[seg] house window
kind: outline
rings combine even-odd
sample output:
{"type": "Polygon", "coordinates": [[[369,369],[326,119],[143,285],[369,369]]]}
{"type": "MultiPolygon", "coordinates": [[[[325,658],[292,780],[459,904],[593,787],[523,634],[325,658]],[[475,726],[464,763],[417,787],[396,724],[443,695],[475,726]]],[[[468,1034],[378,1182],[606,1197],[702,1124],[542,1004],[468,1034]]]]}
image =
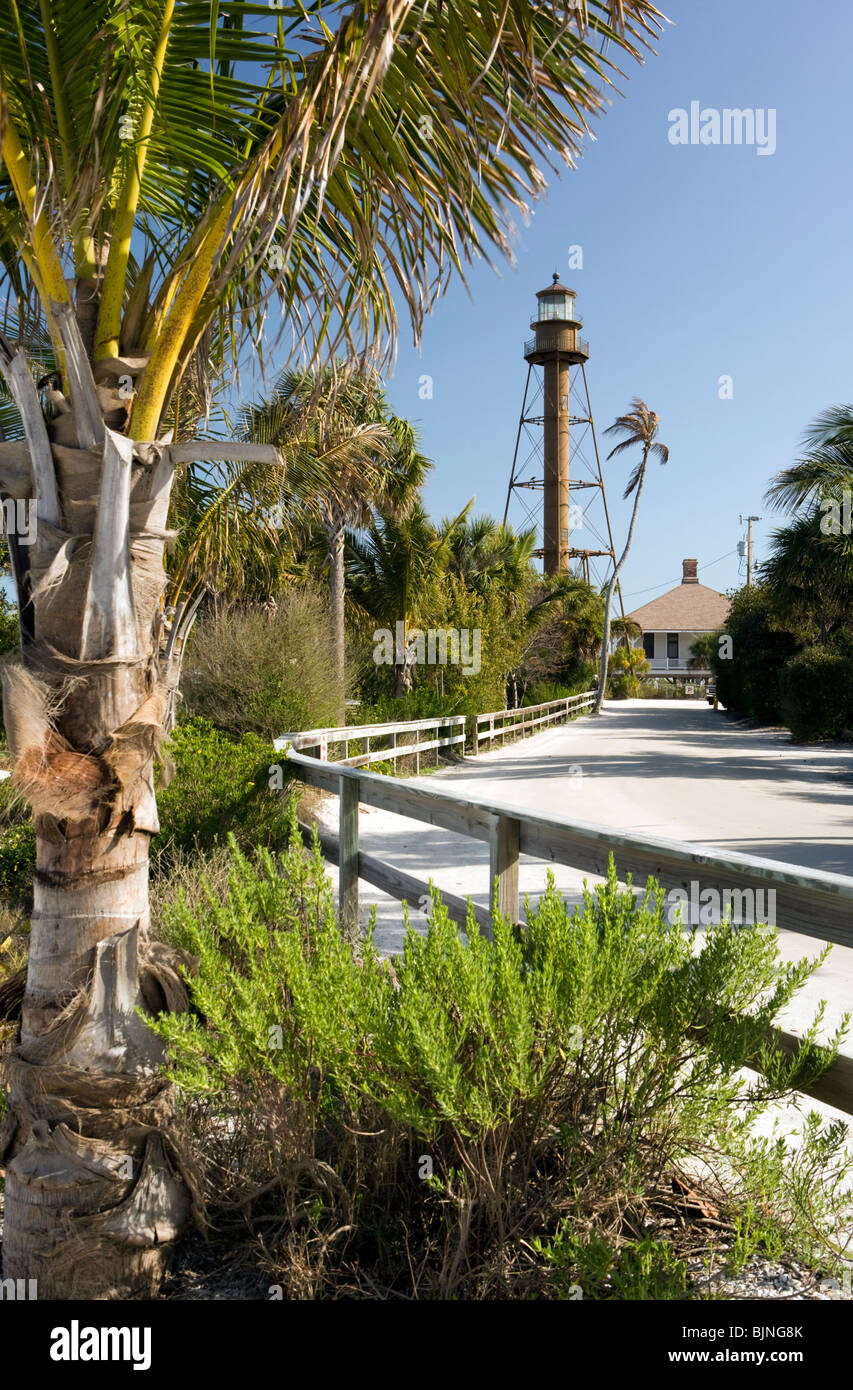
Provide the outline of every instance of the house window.
{"type": "Polygon", "coordinates": [[[655,638],[654,633],[643,633],[643,648],[646,658],[653,659],[655,654],[655,638]]]}
{"type": "Polygon", "coordinates": [[[667,659],[677,659],[679,655],[679,633],[667,633],[667,659]]]}

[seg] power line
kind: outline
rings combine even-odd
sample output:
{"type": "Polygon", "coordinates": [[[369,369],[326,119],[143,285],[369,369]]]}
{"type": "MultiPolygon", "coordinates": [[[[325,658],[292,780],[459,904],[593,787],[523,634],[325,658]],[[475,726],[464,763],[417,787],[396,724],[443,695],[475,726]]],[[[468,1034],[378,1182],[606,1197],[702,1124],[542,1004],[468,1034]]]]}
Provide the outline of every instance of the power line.
{"type": "MultiPolygon", "coordinates": [[[[662,589],[679,583],[679,576],[674,579],[669,581],[665,581],[661,584],[653,586],[626,594],[625,597],[628,598],[658,589],[662,589]]],[[[725,553],[712,562],[707,563],[701,562],[699,566],[703,571],[711,568],[737,553],[736,549],[725,553]]]]}

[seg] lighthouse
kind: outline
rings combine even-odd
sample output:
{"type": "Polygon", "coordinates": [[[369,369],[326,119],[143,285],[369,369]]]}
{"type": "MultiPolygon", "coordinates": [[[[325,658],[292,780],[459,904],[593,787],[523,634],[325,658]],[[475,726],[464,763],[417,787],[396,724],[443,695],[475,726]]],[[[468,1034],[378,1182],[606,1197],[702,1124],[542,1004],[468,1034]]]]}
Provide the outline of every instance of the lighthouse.
{"type": "Polygon", "coordinates": [[[524,355],[528,363],[543,366],[544,484],[543,547],[543,567],[546,575],[569,569],[570,542],[570,365],[584,363],[589,357],[589,345],[579,336],[582,325],[575,302],[575,292],[562,284],[556,271],[551,284],[537,293],[537,312],[531,323],[535,336],[525,343],[524,355]]]}
{"type": "Polygon", "coordinates": [[[535,555],[542,560],[546,576],[573,570],[588,582],[600,587],[603,579],[594,561],[604,561],[606,571],[616,561],[586,374],[590,345],[581,335],[582,323],[574,291],[562,283],[556,271],[549,285],[536,293],[536,311],[530,325],[534,335],[524,341],[523,353],[528,369],[504,516],[506,524],[514,498],[523,514],[512,522],[519,528],[533,522],[542,539],[535,555]],[[540,513],[533,498],[525,503],[523,491],[544,494],[540,513]],[[575,545],[573,532],[584,544],[575,545]],[[584,505],[572,501],[576,493],[584,505]]]}

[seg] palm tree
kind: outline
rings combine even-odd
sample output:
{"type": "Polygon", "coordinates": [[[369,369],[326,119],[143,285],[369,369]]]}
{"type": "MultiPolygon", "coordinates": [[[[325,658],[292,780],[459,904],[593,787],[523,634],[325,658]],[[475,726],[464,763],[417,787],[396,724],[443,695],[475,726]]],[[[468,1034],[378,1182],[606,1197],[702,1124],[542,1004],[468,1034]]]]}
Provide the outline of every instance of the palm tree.
{"type": "Polygon", "coordinates": [[[642,627],[628,616],[621,616],[612,620],[611,627],[611,634],[617,638],[618,645],[624,648],[630,648],[636,640],[642,636],[642,627]]]}
{"type": "Polygon", "coordinates": [[[448,570],[463,581],[467,588],[482,594],[492,587],[499,586],[506,592],[519,595],[529,586],[533,575],[532,561],[535,544],[535,528],[517,534],[512,527],[498,523],[493,517],[483,515],[457,525],[450,534],[448,570]]]}
{"type": "Polygon", "coordinates": [[[263,13],[245,0],[206,4],[177,0],[0,0],[0,259],[10,313],[0,336],[0,371],[17,410],[17,431],[0,444],[0,487],[38,502],[38,543],[11,547],[21,611],[21,662],[5,671],[4,705],[17,782],[33,804],[37,836],[35,907],[19,1044],[11,1065],[6,1150],[4,1274],[38,1279],[40,1297],[126,1296],[155,1288],[187,1209],[191,1180],[170,1125],[169,1087],[158,1071],[162,1053],[134,1006],[180,999],[180,982],[164,951],[148,945],[148,848],[157,823],[152,763],[178,676],[162,601],[170,496],[176,470],[189,463],[286,464],[277,446],[199,437],[209,406],[208,375],[250,346],[260,354],[271,322],[313,357],[342,343],[381,354],[394,346],[393,281],[415,326],[467,259],[508,249],[512,215],[543,189],[551,150],[571,163],[592,115],[602,111],[622,54],[639,60],[661,25],[649,0],[454,0],[330,0],[320,15],[294,0],[263,13]],[[34,374],[27,346],[48,339],[56,372],[34,374]]]}
{"type": "Polygon", "coordinates": [[[834,629],[851,625],[850,613],[853,596],[853,537],[850,533],[850,512],[853,499],[853,405],[831,407],[817,416],[804,435],[805,452],[794,465],[775,474],[765,500],[794,513],[787,524],[772,533],[773,551],[762,569],[762,581],[773,594],[774,605],[783,620],[806,641],[826,645],[834,629]]]}
{"type": "Polygon", "coordinates": [[[364,532],[350,534],[351,588],[354,605],[361,616],[394,633],[395,697],[402,698],[412,690],[415,652],[408,645],[408,631],[420,622],[449,563],[451,540],[455,530],[464,520],[471,503],[455,519],[443,521],[438,528],[430,521],[422,502],[418,499],[404,516],[379,513],[364,532]],[[396,640],[396,624],[403,624],[403,640],[400,651],[396,640]]]}
{"type": "Polygon", "coordinates": [[[827,645],[833,632],[846,626],[850,630],[853,599],[853,536],[842,534],[825,534],[821,529],[822,516],[817,506],[794,516],[786,526],[776,529],[772,534],[772,551],[762,567],[762,583],[771,592],[779,618],[804,641],[827,645]]]}
{"type": "Polygon", "coordinates": [[[625,644],[617,647],[610,660],[610,677],[612,693],[618,698],[634,698],[639,695],[641,687],[641,677],[648,673],[651,666],[642,649],[625,644]]]}
{"type": "Polygon", "coordinates": [[[345,540],[347,531],[369,527],[376,506],[401,517],[411,507],[432,465],[420,451],[414,426],[392,413],[378,376],[368,369],[342,374],[332,366],[320,374],[303,370],[286,370],[269,398],[244,410],[242,420],[245,435],[261,442],[281,444],[296,432],[330,467],[326,485],[303,487],[302,497],[309,505],[316,502],[325,539],[329,570],[333,651],[337,678],[339,723],[345,723],[345,540]]]}
{"type": "Polygon", "coordinates": [[[805,452],[794,465],[776,474],[766,494],[766,501],[791,511],[830,498],[841,504],[843,489],[853,490],[853,405],[830,407],[820,414],[804,434],[805,452]]]}
{"type": "Polygon", "coordinates": [[[649,457],[654,453],[663,466],[669,459],[669,449],[656,440],[659,419],[640,398],[634,398],[628,413],[618,418],[605,432],[624,436],[609,453],[608,459],[627,450],[638,446],[642,448],[642,458],[635,466],[623,495],[626,499],[634,492],[634,504],[625,547],[610,579],[605,598],[604,632],[602,641],[599,685],[592,713],[597,716],[601,714],[607,681],[612,604],[613,594],[633,540],[640,498],[643,489],[649,457]]]}

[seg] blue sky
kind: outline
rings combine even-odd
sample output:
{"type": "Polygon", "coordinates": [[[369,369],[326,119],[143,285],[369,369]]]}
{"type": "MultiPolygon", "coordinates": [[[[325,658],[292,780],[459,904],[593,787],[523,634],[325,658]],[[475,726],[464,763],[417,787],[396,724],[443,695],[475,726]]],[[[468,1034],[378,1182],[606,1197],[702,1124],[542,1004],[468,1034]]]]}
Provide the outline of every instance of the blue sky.
{"type": "MultiPolygon", "coordinates": [[[[556,269],[576,292],[591,350],[588,374],[600,444],[604,428],[639,394],[658,414],[671,457],[666,469],[654,464],[643,495],[637,536],[623,576],[627,607],[637,606],[680,579],[682,557],[698,557],[702,582],[723,590],[738,584],[739,513],[758,513],[757,558],[778,518],[762,501],[769,477],[796,457],[802,431],[817,411],[853,399],[853,237],[853,187],[848,173],[851,127],[849,58],[853,25],[850,0],[827,0],[817,25],[809,21],[797,0],[716,0],[712,6],[689,0],[659,2],[672,21],[656,55],[631,70],[624,94],[602,118],[580,164],[553,183],[527,227],[519,227],[515,267],[503,266],[500,279],[483,263],[471,269],[469,291],[455,284],[428,319],[419,355],[404,324],[390,394],[395,410],[420,422],[425,450],[436,464],[425,494],[433,516],[456,513],[473,494],[477,510],[502,516],[526,372],[522,351],[535,298],[556,269]],[[776,109],[776,152],[762,157],[754,146],[672,145],[668,113],[694,101],[706,108],[776,109]],[[568,270],[571,245],[583,247],[583,269],[568,270]],[[433,377],[433,400],[418,398],[421,375],[433,377]],[[732,377],[732,399],[719,399],[722,375],[732,377]]],[[[630,467],[630,454],[604,465],[618,553],[623,546],[631,506],[620,499],[630,467]]]]}

